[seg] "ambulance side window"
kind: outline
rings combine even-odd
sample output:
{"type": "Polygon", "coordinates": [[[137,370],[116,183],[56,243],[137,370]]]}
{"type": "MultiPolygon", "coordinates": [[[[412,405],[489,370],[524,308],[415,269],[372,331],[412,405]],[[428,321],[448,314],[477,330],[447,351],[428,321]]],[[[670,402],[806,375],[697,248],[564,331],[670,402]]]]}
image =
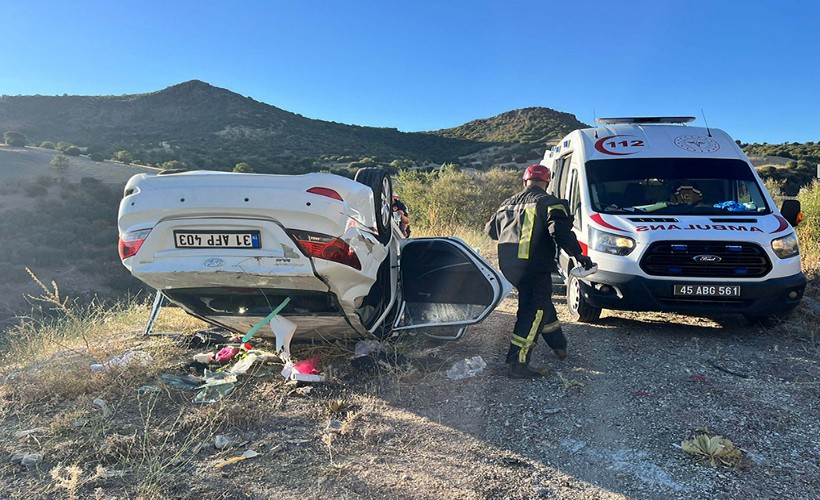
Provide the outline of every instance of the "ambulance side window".
{"type": "Polygon", "coordinates": [[[570,182],[570,191],[568,200],[570,209],[570,213],[573,217],[573,226],[578,229],[582,229],[580,208],[581,204],[578,174],[578,169],[573,169],[571,173],[570,182]]]}
{"type": "Polygon", "coordinates": [[[572,155],[571,154],[559,159],[559,163],[558,180],[556,196],[562,199],[566,199],[567,195],[566,189],[572,155]]]}

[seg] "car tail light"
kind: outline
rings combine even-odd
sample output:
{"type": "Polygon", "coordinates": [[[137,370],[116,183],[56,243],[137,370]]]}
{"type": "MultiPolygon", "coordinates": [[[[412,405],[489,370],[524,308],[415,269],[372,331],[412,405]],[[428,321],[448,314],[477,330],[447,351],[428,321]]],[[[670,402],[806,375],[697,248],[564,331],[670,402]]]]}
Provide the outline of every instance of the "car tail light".
{"type": "Polygon", "coordinates": [[[328,197],[341,201],[344,201],[342,197],[334,190],[329,188],[319,187],[313,187],[307,190],[307,192],[310,193],[328,197]]]}
{"type": "Polygon", "coordinates": [[[152,229],[141,229],[143,230],[132,231],[121,235],[119,239],[118,247],[120,258],[123,260],[136,254],[152,229]]]}
{"type": "Polygon", "coordinates": [[[353,249],[343,240],[322,234],[303,231],[290,231],[303,251],[309,256],[339,263],[349,266],[357,270],[361,270],[361,264],[353,249]]]}

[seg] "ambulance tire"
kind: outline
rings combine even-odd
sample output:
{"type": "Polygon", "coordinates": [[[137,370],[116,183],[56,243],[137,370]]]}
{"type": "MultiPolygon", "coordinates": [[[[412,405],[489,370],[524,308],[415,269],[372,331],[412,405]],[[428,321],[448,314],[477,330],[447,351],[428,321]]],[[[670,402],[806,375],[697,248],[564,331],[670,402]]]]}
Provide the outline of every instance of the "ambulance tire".
{"type": "Polygon", "coordinates": [[[385,169],[379,168],[364,168],[357,171],[354,180],[370,187],[374,195],[374,213],[376,221],[377,238],[381,243],[385,245],[390,241],[392,234],[391,220],[393,216],[392,211],[392,181],[389,174],[385,169]]]}
{"type": "Polygon", "coordinates": [[[589,304],[582,294],[579,279],[568,272],[566,272],[567,280],[566,293],[567,307],[571,321],[577,322],[592,323],[599,319],[602,309],[589,304]]]}

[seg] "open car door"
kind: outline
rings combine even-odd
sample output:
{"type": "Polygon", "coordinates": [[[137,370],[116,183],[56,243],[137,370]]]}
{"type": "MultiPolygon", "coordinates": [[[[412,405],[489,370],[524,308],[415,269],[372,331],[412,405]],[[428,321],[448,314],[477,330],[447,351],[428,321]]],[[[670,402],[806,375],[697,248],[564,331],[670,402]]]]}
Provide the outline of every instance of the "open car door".
{"type": "Polygon", "coordinates": [[[415,330],[437,339],[454,340],[460,338],[468,326],[482,321],[511,292],[512,286],[499,271],[481,257],[463,241],[457,238],[416,238],[403,241],[400,260],[402,300],[393,331],[415,330]]]}

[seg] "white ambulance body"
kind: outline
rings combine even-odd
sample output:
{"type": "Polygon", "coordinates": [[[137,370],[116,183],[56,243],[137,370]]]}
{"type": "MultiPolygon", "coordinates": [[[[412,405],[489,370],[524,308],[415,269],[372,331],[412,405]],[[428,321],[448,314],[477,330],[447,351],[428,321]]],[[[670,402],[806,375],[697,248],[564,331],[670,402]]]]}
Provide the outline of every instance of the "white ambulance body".
{"type": "Polygon", "coordinates": [[[733,313],[742,314],[751,321],[761,321],[794,309],[801,299],[807,281],[802,273],[797,239],[792,227],[798,219],[799,203],[791,199],[784,203],[782,216],[747,157],[729,135],[722,130],[684,126],[692,117],[599,119],[597,127],[573,131],[547,152],[541,164],[551,168],[552,178],[548,191],[568,202],[574,218],[574,230],[585,253],[600,267],[596,273],[580,279],[567,273],[576,264],[564,253],[559,254],[559,268],[567,280],[567,304],[573,320],[596,321],[602,309],[641,311],[662,311],[701,315],[733,313]]]}

